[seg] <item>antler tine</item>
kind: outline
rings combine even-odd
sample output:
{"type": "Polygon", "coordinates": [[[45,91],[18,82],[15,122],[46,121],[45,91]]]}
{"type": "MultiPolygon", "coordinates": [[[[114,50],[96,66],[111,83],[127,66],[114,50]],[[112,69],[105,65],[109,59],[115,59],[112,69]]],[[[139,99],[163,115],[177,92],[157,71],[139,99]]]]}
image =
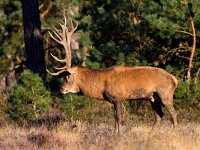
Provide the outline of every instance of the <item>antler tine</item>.
{"type": "Polygon", "coordinates": [[[57,70],[61,70],[66,69],[66,66],[62,66],[64,67],[53,67],[57,70]]]}
{"type": "Polygon", "coordinates": [[[65,27],[67,24],[67,20],[65,14],[64,16],[64,23],[65,27]]]}
{"type": "Polygon", "coordinates": [[[72,29],[73,33],[77,28],[78,26],[78,22],[74,20],[70,19],[72,29]],[[75,28],[73,22],[73,20],[76,24],[75,28]]]}
{"type": "MultiPolygon", "coordinates": [[[[58,40],[58,39],[53,36],[49,30],[48,32],[52,39],[53,39],[57,42],[61,44],[61,40],[58,40]]],[[[59,37],[59,39],[61,38],[56,34],[55,33],[54,31],[54,34],[58,37],[59,37]]]]}
{"type": "Polygon", "coordinates": [[[54,26],[52,27],[57,31],[55,32],[60,33],[62,31],[58,29],[54,26]]]}
{"type": "Polygon", "coordinates": [[[66,56],[66,60],[65,58],[66,62],[66,67],[70,67],[71,65],[71,59],[70,56],[71,58],[71,53],[69,53],[70,49],[70,47],[68,45],[69,40],[68,40],[67,36],[69,32],[68,28],[66,24],[66,17],[64,16],[65,23],[63,24],[65,25],[61,25],[63,32],[63,45],[65,50],[66,56]]]}
{"type": "Polygon", "coordinates": [[[46,70],[47,72],[52,75],[55,76],[59,75],[61,73],[67,71],[64,69],[59,71],[55,73],[50,72],[47,68],[46,70]]]}
{"type": "Polygon", "coordinates": [[[65,59],[60,59],[52,54],[51,52],[50,54],[55,60],[60,62],[63,63],[67,60],[65,59]]]}

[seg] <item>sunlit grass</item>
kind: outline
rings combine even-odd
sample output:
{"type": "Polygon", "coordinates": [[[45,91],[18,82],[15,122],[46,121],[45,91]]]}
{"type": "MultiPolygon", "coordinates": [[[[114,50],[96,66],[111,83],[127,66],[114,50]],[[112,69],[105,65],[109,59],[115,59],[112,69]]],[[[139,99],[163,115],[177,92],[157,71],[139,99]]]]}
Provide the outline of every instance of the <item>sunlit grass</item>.
{"type": "Polygon", "coordinates": [[[39,149],[37,148],[46,149],[71,149],[69,150],[86,149],[96,150],[98,149],[129,150],[148,149],[152,150],[156,149],[169,150],[196,150],[200,149],[200,124],[190,123],[179,124],[178,130],[169,126],[165,123],[158,129],[153,133],[149,134],[151,130],[151,126],[145,125],[135,125],[128,123],[122,127],[122,133],[120,136],[114,132],[113,124],[100,123],[100,124],[84,122],[82,121],[73,121],[71,122],[64,122],[62,125],[58,126],[52,130],[47,130],[47,127],[34,128],[36,127],[27,128],[17,127],[10,125],[4,126],[0,128],[0,149],[39,149]]]}

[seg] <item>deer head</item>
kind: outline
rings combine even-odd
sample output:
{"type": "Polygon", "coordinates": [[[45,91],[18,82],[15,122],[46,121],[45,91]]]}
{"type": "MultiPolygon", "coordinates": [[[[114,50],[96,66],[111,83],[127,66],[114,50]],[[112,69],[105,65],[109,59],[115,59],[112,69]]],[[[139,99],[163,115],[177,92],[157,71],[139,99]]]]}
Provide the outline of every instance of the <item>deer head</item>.
{"type": "Polygon", "coordinates": [[[64,82],[62,87],[61,92],[65,94],[69,92],[73,92],[73,93],[78,90],[77,89],[75,85],[73,85],[75,76],[76,72],[77,74],[76,67],[71,67],[71,42],[73,33],[74,33],[78,26],[78,22],[71,19],[70,22],[70,28],[67,27],[67,21],[65,15],[64,18],[64,23],[62,24],[60,23],[61,30],[60,30],[55,27],[53,33],[49,32],[49,33],[53,40],[55,40],[55,41],[63,46],[65,50],[65,57],[64,59],[60,59],[56,56],[50,53],[53,58],[57,61],[63,63],[65,63],[65,66],[59,68],[57,67],[53,67],[58,71],[54,73],[51,72],[47,69],[46,69],[48,73],[54,76],[58,76],[60,74],[64,72],[68,72],[68,75],[64,78],[66,78],[64,82]],[[70,86],[73,89],[69,89],[70,86]],[[74,23],[75,21],[75,27],[74,25],[73,21],[74,23]]]}

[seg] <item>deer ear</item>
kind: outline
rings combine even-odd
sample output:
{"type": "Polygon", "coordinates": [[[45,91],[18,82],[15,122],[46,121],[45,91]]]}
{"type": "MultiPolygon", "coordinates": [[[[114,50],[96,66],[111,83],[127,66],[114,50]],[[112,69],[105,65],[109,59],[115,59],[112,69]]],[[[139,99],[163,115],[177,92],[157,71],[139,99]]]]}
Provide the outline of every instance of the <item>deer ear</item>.
{"type": "Polygon", "coordinates": [[[71,74],[76,74],[78,69],[76,68],[78,67],[72,67],[74,68],[70,68],[66,70],[71,74]]]}

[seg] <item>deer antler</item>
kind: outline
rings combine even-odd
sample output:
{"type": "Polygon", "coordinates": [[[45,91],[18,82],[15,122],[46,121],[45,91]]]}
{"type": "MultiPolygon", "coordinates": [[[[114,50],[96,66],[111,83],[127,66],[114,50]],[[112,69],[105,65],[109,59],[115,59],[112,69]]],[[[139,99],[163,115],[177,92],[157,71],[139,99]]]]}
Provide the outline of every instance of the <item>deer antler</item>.
{"type": "Polygon", "coordinates": [[[71,67],[71,46],[70,48],[72,36],[75,31],[76,30],[78,26],[78,22],[77,21],[73,21],[75,22],[75,26],[74,26],[72,18],[70,21],[70,26],[71,24],[70,31],[69,30],[67,26],[67,21],[65,15],[64,18],[64,24],[58,24],[61,26],[61,30],[60,30],[55,27],[53,27],[54,29],[53,34],[50,31],[49,33],[52,38],[53,39],[58,43],[62,45],[64,47],[65,51],[65,59],[60,59],[52,54],[51,55],[55,60],[61,62],[61,63],[65,63],[65,66],[61,67],[62,68],[58,68],[54,67],[56,68],[54,69],[61,70],[55,73],[51,73],[51,72],[47,70],[48,73],[52,75],[58,75],[63,72],[67,70],[67,69],[71,67]],[[52,35],[54,34],[54,36],[52,35]]]}

